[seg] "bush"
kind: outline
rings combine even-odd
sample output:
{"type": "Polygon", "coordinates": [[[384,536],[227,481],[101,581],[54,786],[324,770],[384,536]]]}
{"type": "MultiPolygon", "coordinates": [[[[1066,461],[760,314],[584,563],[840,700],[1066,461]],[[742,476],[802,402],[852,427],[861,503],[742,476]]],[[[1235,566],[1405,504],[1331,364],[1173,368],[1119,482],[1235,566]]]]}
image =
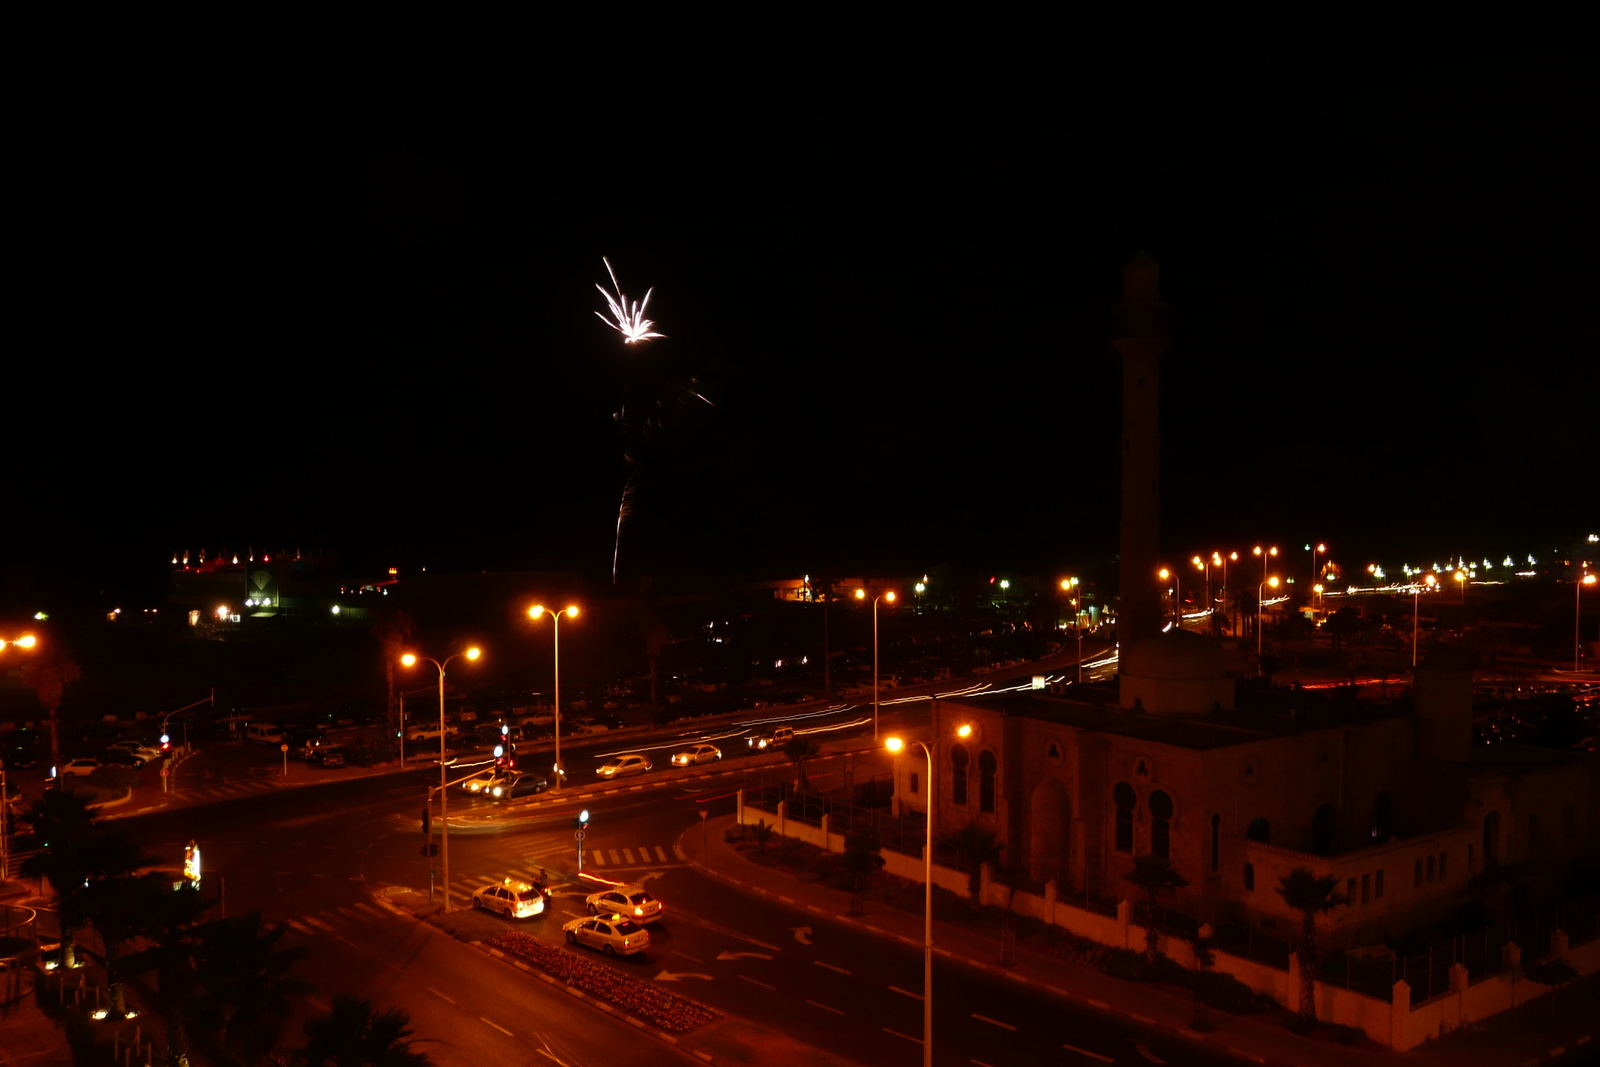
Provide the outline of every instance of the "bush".
{"type": "Polygon", "coordinates": [[[1344,1046],[1355,1046],[1365,1039],[1365,1032],[1359,1027],[1341,1024],[1331,1024],[1337,1041],[1344,1046]]]}
{"type": "Polygon", "coordinates": [[[1126,949],[1108,948],[1102,950],[1096,960],[1097,969],[1110,977],[1131,981],[1144,981],[1146,974],[1146,965],[1141,953],[1126,949]]]}
{"type": "Polygon", "coordinates": [[[1191,987],[1204,998],[1208,1005],[1231,1014],[1250,1014],[1264,1011],[1270,1002],[1230,975],[1213,972],[1189,972],[1191,976],[1191,987]]]}

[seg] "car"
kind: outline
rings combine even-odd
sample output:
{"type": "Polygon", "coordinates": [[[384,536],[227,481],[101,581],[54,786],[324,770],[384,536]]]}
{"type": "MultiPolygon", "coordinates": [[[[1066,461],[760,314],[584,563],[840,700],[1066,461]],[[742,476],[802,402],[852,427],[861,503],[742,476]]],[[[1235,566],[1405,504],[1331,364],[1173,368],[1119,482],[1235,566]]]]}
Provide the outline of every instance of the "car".
{"type": "Polygon", "coordinates": [[[610,779],[645,773],[651,770],[653,766],[650,760],[642,754],[625,754],[612,757],[596,772],[601,778],[610,779]]]}
{"type": "MultiPolygon", "coordinates": [[[[438,741],[442,732],[436,723],[424,723],[411,725],[406,732],[406,741],[413,743],[432,741],[438,741]]],[[[444,732],[445,736],[453,738],[457,735],[458,731],[454,725],[448,725],[444,732]]]]}
{"type": "Polygon", "coordinates": [[[646,924],[659,920],[664,910],[662,903],[640,885],[631,883],[609,887],[586,897],[586,907],[591,914],[610,914],[624,916],[637,923],[646,924]]]}
{"type": "Polygon", "coordinates": [[[154,748],[136,741],[127,740],[117,742],[107,747],[107,751],[114,750],[125,750],[131,752],[146,762],[150,762],[161,757],[164,753],[158,748],[154,748]]]}
{"type": "Polygon", "coordinates": [[[487,795],[492,786],[509,784],[515,775],[496,767],[488,767],[464,779],[458,783],[462,791],[475,795],[487,795]]]}
{"type": "Polygon", "coordinates": [[[533,917],[546,912],[546,895],[542,888],[507,877],[503,882],[482,887],[473,893],[472,900],[474,908],[490,911],[502,915],[508,919],[533,917]]]}
{"type": "Polygon", "coordinates": [[[541,775],[524,773],[507,779],[501,783],[490,786],[485,792],[490,797],[497,800],[513,800],[542,793],[549,789],[549,781],[541,775]]]}
{"type": "Polygon", "coordinates": [[[324,768],[341,768],[345,766],[347,761],[347,752],[342,746],[332,745],[319,745],[308,758],[308,763],[313,763],[324,768]]]}
{"type": "Polygon", "coordinates": [[[69,761],[60,768],[59,777],[64,778],[90,776],[104,765],[99,760],[91,758],[77,758],[69,761]]]}
{"type": "Polygon", "coordinates": [[[674,754],[671,758],[672,766],[686,766],[718,761],[722,758],[722,752],[716,747],[709,744],[696,744],[685,750],[674,754]]]}
{"type": "Polygon", "coordinates": [[[606,915],[574,919],[564,924],[562,929],[567,941],[597,949],[608,956],[629,955],[645,951],[649,947],[650,935],[644,927],[619,915],[606,915]]]}
{"type": "Polygon", "coordinates": [[[147,761],[142,755],[120,748],[110,748],[103,751],[100,757],[102,764],[128,766],[138,768],[143,767],[147,761]]]}
{"type": "Polygon", "coordinates": [[[795,730],[789,726],[778,726],[769,733],[752,735],[746,739],[749,746],[758,751],[780,748],[795,737],[795,730]]]}

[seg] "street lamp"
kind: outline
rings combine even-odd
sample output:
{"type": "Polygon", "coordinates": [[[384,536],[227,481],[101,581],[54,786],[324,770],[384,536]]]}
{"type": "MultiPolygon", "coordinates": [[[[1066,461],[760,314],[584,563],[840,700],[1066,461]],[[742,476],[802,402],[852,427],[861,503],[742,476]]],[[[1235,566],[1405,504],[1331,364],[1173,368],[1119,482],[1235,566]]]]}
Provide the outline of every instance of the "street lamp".
{"type": "Polygon", "coordinates": [[[1431,588],[1437,585],[1437,581],[1433,573],[1425,575],[1423,581],[1414,585],[1413,636],[1413,669],[1417,664],[1418,617],[1420,593],[1424,585],[1431,588]]]}
{"type": "Polygon", "coordinates": [[[1206,594],[1206,607],[1207,617],[1210,618],[1213,608],[1213,604],[1209,574],[1210,562],[1197,554],[1191,561],[1196,568],[1203,571],[1206,594]]]}
{"type": "Polygon", "coordinates": [[[541,605],[536,605],[528,609],[528,615],[535,623],[544,615],[549,615],[553,621],[554,657],[554,780],[552,789],[559,792],[562,787],[563,771],[560,752],[559,652],[559,623],[562,615],[572,618],[579,616],[580,610],[575,604],[559,611],[553,611],[541,605]]]}
{"type": "Polygon", "coordinates": [[[1171,578],[1174,582],[1173,598],[1174,616],[1174,625],[1179,630],[1183,629],[1182,620],[1180,595],[1181,581],[1177,575],[1166,567],[1162,567],[1158,573],[1158,578],[1164,583],[1171,578]]]}
{"type": "Polygon", "coordinates": [[[923,1059],[924,1067],[932,1067],[933,1031],[933,986],[932,977],[933,955],[933,882],[932,871],[934,850],[935,768],[934,750],[942,737],[951,735],[966,739],[973,732],[970,724],[962,724],[952,730],[934,737],[925,743],[919,740],[906,741],[898,737],[887,738],[886,747],[891,753],[898,754],[911,744],[921,747],[927,761],[926,790],[927,815],[924,854],[925,864],[924,997],[924,1016],[923,1059]]]}
{"type": "Polygon", "coordinates": [[[1463,570],[1457,570],[1453,577],[1460,587],[1460,604],[1464,607],[1465,592],[1468,579],[1468,574],[1463,570]]]}
{"type": "Polygon", "coordinates": [[[1574,672],[1579,671],[1580,661],[1581,593],[1583,586],[1592,586],[1596,584],[1597,579],[1595,574],[1585,573],[1575,584],[1575,621],[1574,644],[1574,672]]]}
{"type": "MultiPolygon", "coordinates": [[[[898,595],[891,589],[873,598],[873,640],[874,662],[873,693],[873,710],[874,740],[877,741],[879,736],[879,651],[878,602],[885,599],[893,605],[898,595]]],[[[856,599],[864,600],[867,594],[865,589],[859,588],[855,592],[856,599]]]]}
{"type": "Polygon", "coordinates": [[[473,662],[481,657],[481,650],[474,646],[441,661],[407,652],[400,657],[402,665],[409,668],[422,659],[432,663],[438,670],[440,746],[441,849],[443,874],[443,907],[447,913],[450,907],[447,796],[446,734],[445,729],[445,677],[448,664],[461,657],[473,662]]]}
{"type": "Polygon", "coordinates": [[[1258,640],[1258,674],[1261,674],[1262,636],[1262,611],[1263,591],[1265,587],[1277,588],[1280,580],[1275,576],[1270,576],[1258,585],[1258,609],[1256,623],[1256,628],[1258,640]]]}
{"type": "MultiPolygon", "coordinates": [[[[1077,644],[1077,683],[1081,684],[1083,680],[1082,671],[1082,637],[1081,614],[1078,596],[1072,595],[1069,601],[1073,609],[1073,626],[1077,644]]],[[[1071,593],[1080,586],[1080,579],[1075,577],[1061,579],[1060,588],[1065,592],[1071,593]]]]}
{"type": "Polygon", "coordinates": [[[1305,548],[1310,551],[1312,556],[1312,581],[1315,585],[1320,577],[1317,565],[1317,556],[1320,554],[1325,554],[1327,550],[1325,544],[1320,542],[1313,545],[1308,543],[1305,548]]]}

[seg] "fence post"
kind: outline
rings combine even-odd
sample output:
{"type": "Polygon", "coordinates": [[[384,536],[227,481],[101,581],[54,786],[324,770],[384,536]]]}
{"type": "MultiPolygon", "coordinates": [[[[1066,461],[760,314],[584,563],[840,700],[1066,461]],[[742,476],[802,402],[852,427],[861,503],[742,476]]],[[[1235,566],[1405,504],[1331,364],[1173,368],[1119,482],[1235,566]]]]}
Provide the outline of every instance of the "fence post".
{"type": "Polygon", "coordinates": [[[744,823],[744,803],[745,791],[742,786],[736,791],[736,823],[742,826],[744,823]]]}
{"type": "Polygon", "coordinates": [[[1391,1007],[1390,1046],[1393,1051],[1407,1051],[1411,1047],[1407,1033],[1410,1013],[1411,990],[1409,984],[1402,979],[1394,983],[1392,990],[1391,1007]]]}
{"type": "Polygon", "coordinates": [[[1118,901],[1116,918],[1122,933],[1121,947],[1125,949],[1130,947],[1129,943],[1132,908],[1131,901],[1124,899],[1118,901]]]}

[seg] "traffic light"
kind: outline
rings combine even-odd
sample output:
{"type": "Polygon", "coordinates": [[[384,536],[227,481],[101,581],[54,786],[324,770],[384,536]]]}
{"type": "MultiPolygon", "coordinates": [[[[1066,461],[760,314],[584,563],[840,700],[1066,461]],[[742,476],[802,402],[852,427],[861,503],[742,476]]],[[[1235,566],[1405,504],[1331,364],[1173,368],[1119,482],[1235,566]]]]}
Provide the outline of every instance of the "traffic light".
{"type": "Polygon", "coordinates": [[[590,817],[589,810],[585,809],[573,817],[573,825],[575,829],[582,830],[586,829],[589,823],[590,817]]]}
{"type": "Polygon", "coordinates": [[[422,835],[426,838],[431,837],[431,808],[426,806],[421,811],[421,827],[422,835]]]}

